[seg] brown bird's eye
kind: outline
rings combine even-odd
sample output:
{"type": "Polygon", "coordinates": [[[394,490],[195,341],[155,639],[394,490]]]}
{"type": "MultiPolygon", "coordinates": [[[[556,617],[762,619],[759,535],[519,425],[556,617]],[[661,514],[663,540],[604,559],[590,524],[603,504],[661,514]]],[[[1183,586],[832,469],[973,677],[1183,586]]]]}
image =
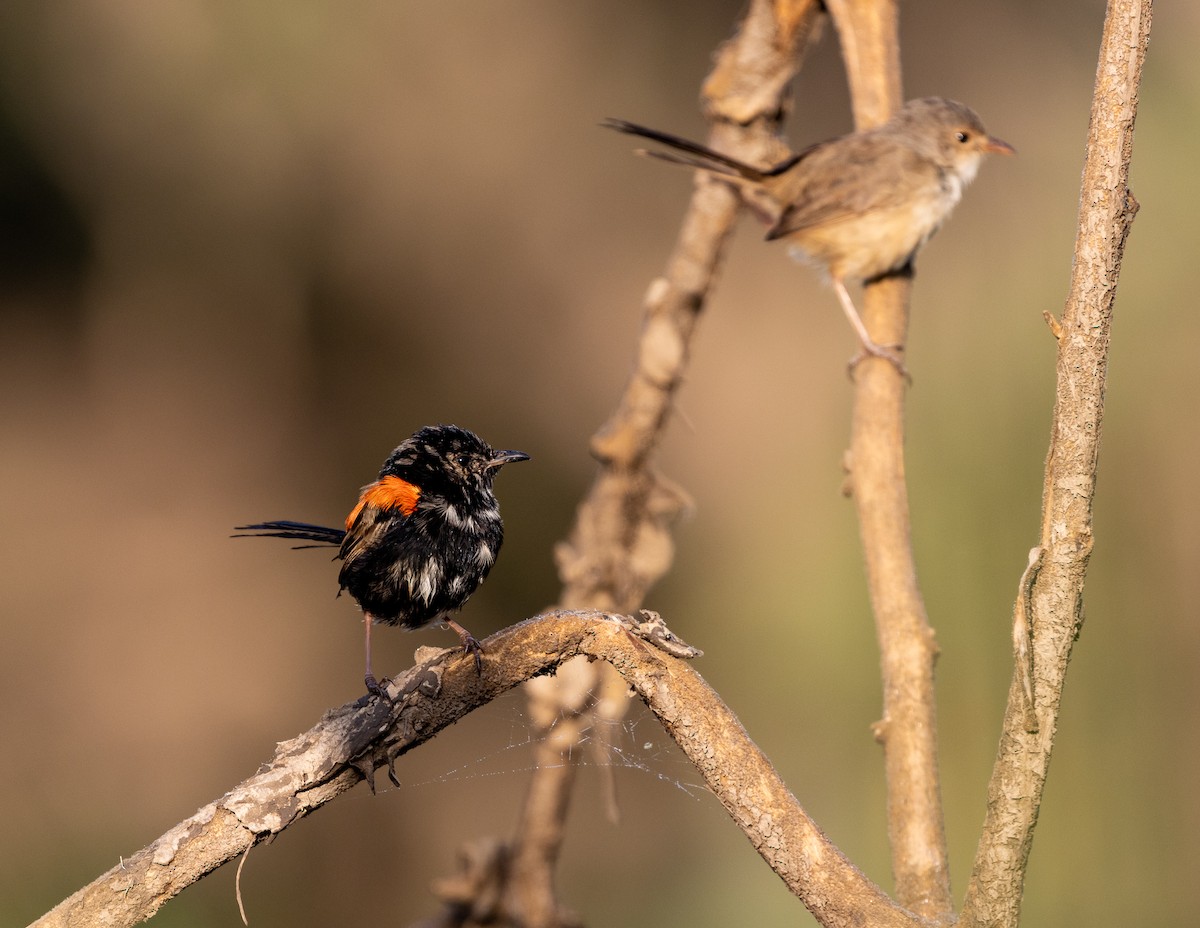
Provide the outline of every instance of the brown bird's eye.
{"type": "Polygon", "coordinates": [[[962,131],[958,131],[955,135],[956,140],[961,143],[966,143],[970,137],[968,133],[962,131]]]}

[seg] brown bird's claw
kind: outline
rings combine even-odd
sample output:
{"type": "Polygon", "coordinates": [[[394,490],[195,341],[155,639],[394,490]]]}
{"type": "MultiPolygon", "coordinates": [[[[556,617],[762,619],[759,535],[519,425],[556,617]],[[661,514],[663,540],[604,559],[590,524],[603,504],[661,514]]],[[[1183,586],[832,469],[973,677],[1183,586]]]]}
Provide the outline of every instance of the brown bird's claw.
{"type": "Polygon", "coordinates": [[[365,675],[364,680],[368,694],[380,697],[390,703],[392,700],[385,687],[380,684],[372,673],[369,672],[365,675]]]}
{"type": "Polygon", "coordinates": [[[894,345],[881,346],[873,342],[863,342],[861,350],[848,361],[847,372],[852,380],[854,372],[858,365],[869,357],[876,357],[887,361],[892,364],[909,385],[912,385],[913,379],[898,351],[904,347],[898,344],[894,345]]]}

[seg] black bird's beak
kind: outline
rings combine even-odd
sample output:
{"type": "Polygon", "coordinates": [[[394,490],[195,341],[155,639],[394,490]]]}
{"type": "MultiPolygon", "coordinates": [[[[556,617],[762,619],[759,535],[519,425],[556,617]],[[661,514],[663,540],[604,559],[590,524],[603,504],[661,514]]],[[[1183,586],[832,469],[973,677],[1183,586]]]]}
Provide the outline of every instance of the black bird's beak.
{"type": "Polygon", "coordinates": [[[529,455],[523,452],[514,450],[498,450],[493,452],[492,460],[487,463],[486,470],[497,469],[508,463],[523,461],[531,459],[529,455]]]}

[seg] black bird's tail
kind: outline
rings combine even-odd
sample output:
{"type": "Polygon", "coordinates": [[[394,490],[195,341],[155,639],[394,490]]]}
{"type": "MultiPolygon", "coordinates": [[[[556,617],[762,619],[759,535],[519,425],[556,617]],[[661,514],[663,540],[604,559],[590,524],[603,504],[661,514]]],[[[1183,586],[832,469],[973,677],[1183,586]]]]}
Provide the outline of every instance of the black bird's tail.
{"type": "Polygon", "coordinates": [[[292,521],[280,520],[234,527],[237,533],[233,537],[271,537],[309,541],[314,543],[292,546],[296,549],[330,546],[340,546],[346,534],[345,530],[292,521]]]}

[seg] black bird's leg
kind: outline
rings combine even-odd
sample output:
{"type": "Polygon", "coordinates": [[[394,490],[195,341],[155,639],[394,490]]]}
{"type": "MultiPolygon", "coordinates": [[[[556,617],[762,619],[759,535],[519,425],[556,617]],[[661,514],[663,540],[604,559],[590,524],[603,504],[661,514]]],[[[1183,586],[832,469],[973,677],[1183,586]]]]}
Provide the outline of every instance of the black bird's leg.
{"type": "Polygon", "coordinates": [[[391,698],[384,687],[380,685],[372,671],[371,650],[371,629],[373,622],[373,618],[370,613],[364,611],[365,639],[365,670],[364,683],[369,694],[381,697],[391,702],[391,698]]]}
{"type": "Polygon", "coordinates": [[[482,647],[470,632],[451,618],[443,618],[444,623],[459,635],[465,653],[473,655],[477,673],[482,674],[482,647]]]}

